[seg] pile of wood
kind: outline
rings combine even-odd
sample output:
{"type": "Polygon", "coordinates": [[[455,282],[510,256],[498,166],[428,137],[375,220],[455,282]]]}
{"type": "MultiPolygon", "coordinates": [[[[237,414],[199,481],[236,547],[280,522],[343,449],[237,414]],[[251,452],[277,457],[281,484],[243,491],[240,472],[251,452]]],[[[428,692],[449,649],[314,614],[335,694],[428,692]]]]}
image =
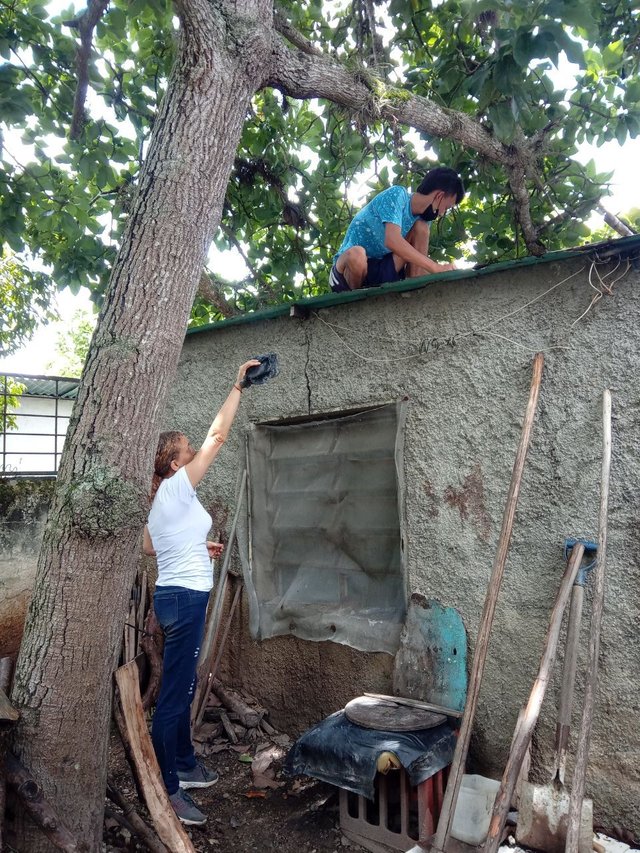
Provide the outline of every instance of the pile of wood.
{"type": "Polygon", "coordinates": [[[237,747],[236,751],[246,751],[253,745],[258,744],[266,739],[282,746],[286,746],[291,742],[287,735],[282,735],[266,720],[267,712],[254,697],[243,690],[236,690],[222,684],[218,679],[214,679],[202,722],[193,733],[197,752],[205,757],[232,747],[237,747]]]}

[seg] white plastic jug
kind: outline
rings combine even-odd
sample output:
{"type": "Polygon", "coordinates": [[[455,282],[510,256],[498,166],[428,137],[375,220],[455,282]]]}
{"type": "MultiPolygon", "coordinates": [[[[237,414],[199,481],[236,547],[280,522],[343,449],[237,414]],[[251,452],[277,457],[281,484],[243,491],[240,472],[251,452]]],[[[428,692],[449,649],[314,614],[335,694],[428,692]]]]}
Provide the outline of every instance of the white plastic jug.
{"type": "Polygon", "coordinates": [[[462,779],[451,828],[451,835],[459,840],[475,846],[481,844],[485,841],[496,796],[500,786],[500,782],[478,775],[464,775],[462,779]]]}

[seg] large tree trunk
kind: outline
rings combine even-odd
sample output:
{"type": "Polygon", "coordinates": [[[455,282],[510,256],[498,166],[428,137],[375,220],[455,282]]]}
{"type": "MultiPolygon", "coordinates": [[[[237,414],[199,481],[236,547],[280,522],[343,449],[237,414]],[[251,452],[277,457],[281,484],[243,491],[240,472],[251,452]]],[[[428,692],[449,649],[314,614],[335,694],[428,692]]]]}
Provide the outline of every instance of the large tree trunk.
{"type": "MultiPolygon", "coordinates": [[[[22,716],[12,748],[43,789],[45,796],[87,852],[100,850],[112,681],[139,545],[141,528],[148,510],[147,495],[163,403],[179,357],[187,321],[213,231],[219,223],[223,199],[250,98],[261,83],[268,61],[271,10],[269,1],[182,0],[175,4],[182,23],[175,65],[140,182],[139,193],[113,273],[83,376],[40,554],[36,580],[16,670],[12,697],[22,716]]],[[[53,849],[23,813],[15,826],[17,849],[33,853],[53,849]]]]}

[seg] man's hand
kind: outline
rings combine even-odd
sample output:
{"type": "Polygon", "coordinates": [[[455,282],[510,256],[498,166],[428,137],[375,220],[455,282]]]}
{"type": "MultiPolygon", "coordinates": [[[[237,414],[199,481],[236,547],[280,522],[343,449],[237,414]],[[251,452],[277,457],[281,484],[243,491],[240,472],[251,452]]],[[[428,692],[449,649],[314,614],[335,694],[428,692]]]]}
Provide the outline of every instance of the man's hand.
{"type": "Polygon", "coordinates": [[[209,557],[212,560],[220,557],[224,550],[224,545],[219,542],[206,541],[206,545],[209,557]]]}
{"type": "Polygon", "coordinates": [[[444,264],[438,264],[438,269],[434,272],[442,272],[449,271],[458,269],[454,263],[448,263],[444,264]]]}

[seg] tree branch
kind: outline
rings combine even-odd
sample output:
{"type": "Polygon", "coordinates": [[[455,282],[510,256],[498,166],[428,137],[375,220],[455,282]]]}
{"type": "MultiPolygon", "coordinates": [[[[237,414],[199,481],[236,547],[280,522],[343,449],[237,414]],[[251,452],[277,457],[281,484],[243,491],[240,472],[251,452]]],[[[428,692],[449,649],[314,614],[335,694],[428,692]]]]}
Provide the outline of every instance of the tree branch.
{"type": "Polygon", "coordinates": [[[545,138],[552,124],[529,140],[522,138],[508,146],[499,141],[484,124],[461,112],[442,107],[427,98],[414,95],[404,89],[389,86],[363,68],[354,74],[314,48],[313,55],[291,50],[275,32],[272,43],[272,62],[263,85],[273,87],[294,98],[325,98],[372,121],[386,120],[394,129],[398,125],[407,125],[429,135],[451,140],[478,153],[492,163],[499,165],[507,171],[517,219],[529,252],[537,256],[543,254],[545,250],[531,216],[530,201],[526,183],[528,176],[535,180],[539,172],[539,158],[543,155],[545,138]]]}
{"type": "Polygon", "coordinates": [[[274,7],[273,20],[275,30],[278,32],[292,44],[304,53],[317,56],[323,56],[323,52],[287,21],[284,13],[274,7]]]}
{"type": "Polygon", "coordinates": [[[371,41],[371,47],[373,63],[376,67],[380,66],[382,57],[384,50],[382,39],[378,33],[376,27],[375,12],[373,4],[373,0],[364,0],[364,9],[370,33],[371,41]]]}
{"type": "Polygon", "coordinates": [[[426,98],[413,95],[406,90],[389,86],[363,69],[358,73],[352,73],[325,55],[310,55],[290,50],[278,35],[274,35],[271,67],[264,85],[274,87],[295,98],[325,98],[375,121],[385,119],[393,125],[400,123],[432,135],[451,139],[480,153],[490,161],[508,166],[522,161],[528,154],[528,150],[515,154],[479,122],[460,112],[441,107],[426,98]]]}
{"type": "Polygon", "coordinates": [[[223,317],[228,318],[241,312],[225,299],[221,291],[220,283],[216,276],[210,274],[205,270],[203,270],[196,294],[215,307],[223,317]]]}
{"type": "Polygon", "coordinates": [[[71,21],[65,22],[66,26],[72,27],[78,30],[80,37],[80,44],[77,50],[76,55],[78,78],[74,101],[72,120],[69,137],[75,141],[80,137],[85,121],[85,114],[84,109],[89,83],[89,61],[91,54],[94,29],[108,6],[109,0],[89,0],[87,8],[79,17],[71,21]]]}
{"type": "Polygon", "coordinates": [[[514,202],[516,217],[524,238],[528,251],[535,256],[543,255],[546,249],[539,239],[539,230],[534,226],[531,215],[529,195],[526,186],[526,169],[520,165],[508,167],[509,183],[514,202]]]}

